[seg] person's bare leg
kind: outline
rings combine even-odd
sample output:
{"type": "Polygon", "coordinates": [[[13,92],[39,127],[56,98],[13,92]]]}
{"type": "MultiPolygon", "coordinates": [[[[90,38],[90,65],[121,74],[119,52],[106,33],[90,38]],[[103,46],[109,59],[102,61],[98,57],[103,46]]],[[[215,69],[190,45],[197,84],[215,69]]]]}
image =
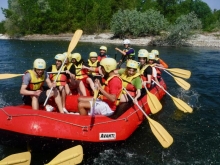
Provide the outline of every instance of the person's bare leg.
{"type": "Polygon", "coordinates": [[[80,101],[84,102],[91,101],[93,100],[93,97],[85,96],[80,96],[82,97],[78,97],[78,102],[82,102],[80,101]]]}
{"type": "Polygon", "coordinates": [[[86,80],[86,81],[90,86],[90,87],[93,91],[93,93],[95,89],[94,84],[94,83],[91,78],[88,77],[86,80]]]}
{"type": "Polygon", "coordinates": [[[90,102],[86,101],[87,102],[81,101],[83,102],[79,102],[78,105],[78,110],[80,114],[81,115],[85,116],[88,115],[88,110],[90,110],[91,106],[90,107],[90,102]]]}
{"type": "Polygon", "coordinates": [[[85,96],[87,96],[86,89],[82,81],[80,80],[76,80],[78,81],[78,85],[79,89],[78,87],[80,95],[85,96]]]}
{"type": "Polygon", "coordinates": [[[64,88],[66,87],[63,86],[59,86],[59,90],[61,94],[62,104],[63,108],[65,108],[66,94],[66,92],[64,88]]]}
{"type": "Polygon", "coordinates": [[[32,109],[36,110],[40,110],[39,109],[38,97],[34,96],[32,96],[32,109]]]}
{"type": "MultiPolygon", "coordinates": [[[[53,91],[52,91],[50,96],[49,97],[54,96],[55,102],[57,106],[60,113],[65,113],[63,111],[62,100],[61,102],[61,97],[57,89],[55,88],[54,87],[53,91]]],[[[47,94],[48,97],[50,91],[51,90],[47,90],[46,94],[47,94]]]]}
{"type": "Polygon", "coordinates": [[[65,88],[66,95],[72,95],[70,88],[68,84],[67,85],[66,83],[65,88]]]}
{"type": "Polygon", "coordinates": [[[120,102],[128,102],[128,99],[126,94],[122,94],[120,100],[120,102]]]}

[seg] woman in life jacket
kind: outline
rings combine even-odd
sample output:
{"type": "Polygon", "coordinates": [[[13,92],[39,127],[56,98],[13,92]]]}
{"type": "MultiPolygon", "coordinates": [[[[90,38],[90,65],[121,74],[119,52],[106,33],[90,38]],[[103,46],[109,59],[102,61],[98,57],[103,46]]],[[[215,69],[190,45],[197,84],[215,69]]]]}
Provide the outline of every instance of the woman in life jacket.
{"type": "MultiPolygon", "coordinates": [[[[145,49],[140,49],[138,53],[138,59],[140,63],[139,68],[139,72],[141,76],[143,86],[146,86],[149,90],[151,87],[151,80],[153,76],[152,75],[152,68],[148,63],[148,51],[145,49]]],[[[144,91],[145,91],[144,87],[143,90],[144,91]]]]}
{"type": "Polygon", "coordinates": [[[65,56],[62,54],[58,54],[53,58],[56,60],[55,65],[50,66],[47,70],[47,72],[57,72],[57,73],[51,74],[49,76],[50,79],[53,83],[56,79],[56,86],[58,90],[60,93],[62,101],[63,110],[66,114],[67,112],[67,111],[65,107],[66,97],[66,92],[65,88],[67,87],[65,87],[67,84],[67,77],[66,73],[60,73],[58,77],[57,76],[57,75],[60,69],[62,70],[60,71],[65,71],[66,69],[65,64],[61,69],[61,67],[65,59],[65,56]]]}
{"type": "MultiPolygon", "coordinates": [[[[155,63],[155,54],[151,53],[148,53],[148,63],[152,68],[152,78],[159,84],[160,84],[157,77],[158,77],[158,72],[156,68],[155,69],[155,65],[158,65],[156,64],[155,63]]],[[[155,83],[151,83],[152,87],[154,84],[155,83]]]]}
{"type": "Polygon", "coordinates": [[[90,77],[88,77],[88,71],[87,67],[84,66],[84,62],[79,53],[75,53],[73,54],[72,55],[72,62],[76,69],[76,78],[77,80],[81,80],[84,84],[86,88],[87,87],[89,90],[89,85],[90,87],[94,93],[95,88],[94,87],[94,83],[90,77]]]}
{"type": "Polygon", "coordinates": [[[150,52],[155,54],[155,67],[157,71],[157,77],[159,81],[161,78],[161,69],[166,68],[168,68],[168,65],[160,58],[159,57],[159,51],[157,50],[153,50],[150,52]]]}
{"type": "MultiPolygon", "coordinates": [[[[134,99],[134,102],[137,102],[139,97],[141,96],[142,82],[140,75],[140,73],[138,71],[138,62],[137,62],[133,60],[129,60],[126,65],[126,69],[122,69],[118,70],[118,72],[123,82],[123,86],[129,93],[134,99]]],[[[121,96],[120,102],[125,102],[132,101],[132,99],[125,93],[121,96]]]]}
{"type": "MultiPolygon", "coordinates": [[[[76,76],[76,70],[75,66],[72,62],[72,56],[71,54],[69,55],[68,56],[66,60],[66,63],[65,63],[67,70],[66,69],[67,77],[67,88],[65,85],[66,89],[66,93],[70,95],[72,95],[74,93],[80,94],[82,96],[87,96],[86,91],[86,89],[82,81],[81,80],[77,80],[75,74],[76,76]]],[[[67,56],[67,52],[64,52],[66,53],[62,53],[66,56],[67,56]]]]}

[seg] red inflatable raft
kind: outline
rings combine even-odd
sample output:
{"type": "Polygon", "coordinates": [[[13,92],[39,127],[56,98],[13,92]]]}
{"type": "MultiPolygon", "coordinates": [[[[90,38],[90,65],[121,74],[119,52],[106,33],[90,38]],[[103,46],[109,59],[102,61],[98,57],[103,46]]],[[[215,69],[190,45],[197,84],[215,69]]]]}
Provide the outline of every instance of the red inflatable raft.
{"type": "MultiPolygon", "coordinates": [[[[36,136],[57,138],[75,140],[93,142],[115,141],[126,140],[137,128],[141,124],[145,117],[141,111],[137,106],[130,103],[121,103],[118,107],[114,114],[110,117],[103,116],[99,115],[93,117],[91,116],[83,116],[72,114],[62,114],[55,112],[49,112],[42,110],[32,110],[30,106],[24,105],[15,106],[11,106],[0,108],[0,129],[18,133],[36,136]]],[[[76,111],[77,103],[77,96],[73,95],[67,97],[66,107],[68,110],[73,112],[76,111]]],[[[147,114],[150,114],[149,105],[148,107],[146,94],[139,100],[139,105],[144,109],[147,114]]],[[[164,91],[156,85],[150,92],[156,95],[160,99],[165,95],[164,91]]],[[[160,83],[166,90],[166,85],[162,79],[160,83]]]]}

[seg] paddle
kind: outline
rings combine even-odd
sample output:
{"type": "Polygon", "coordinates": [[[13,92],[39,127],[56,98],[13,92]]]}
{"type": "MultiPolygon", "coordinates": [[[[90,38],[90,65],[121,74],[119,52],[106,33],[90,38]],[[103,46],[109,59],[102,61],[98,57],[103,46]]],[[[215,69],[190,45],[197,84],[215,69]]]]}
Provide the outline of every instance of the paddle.
{"type": "MultiPolygon", "coordinates": [[[[164,148],[168,148],[173,142],[173,138],[172,137],[165,129],[162,125],[150,118],[140,106],[138,103],[135,103],[142,112],[146,117],[147,118],[151,129],[153,133],[158,140],[164,148]]],[[[122,89],[125,90],[125,91],[134,102],[134,99],[133,98],[125,88],[122,89]]]]}
{"type": "Polygon", "coordinates": [[[164,70],[168,71],[174,75],[180,77],[187,79],[190,78],[191,74],[192,73],[188,70],[186,70],[178,68],[170,68],[168,69],[164,68],[158,67],[156,68],[160,68],[164,70]]]}
{"type": "MultiPolygon", "coordinates": [[[[82,30],[76,30],[76,31],[73,36],[68,48],[67,54],[59,70],[58,74],[57,74],[55,79],[54,82],[55,84],[60,74],[62,69],[65,64],[67,58],[73,50],[77,44],[83,32],[82,30]]],[[[47,102],[52,91],[53,87],[50,89],[50,90],[49,94],[48,94],[46,99],[44,103],[44,107],[45,106],[47,102]]]]}
{"type": "Polygon", "coordinates": [[[30,165],[31,160],[31,156],[30,152],[21,152],[23,153],[19,153],[11,155],[7,157],[0,161],[0,165],[16,165],[14,164],[19,165],[30,165]]]}
{"type": "Polygon", "coordinates": [[[165,70],[163,71],[166,72],[168,74],[173,77],[177,84],[183,88],[183,89],[188,90],[189,90],[189,89],[191,86],[189,83],[182,79],[174,76],[165,70]]]}
{"type": "Polygon", "coordinates": [[[149,91],[144,84],[145,89],[147,92],[147,98],[148,104],[150,108],[152,114],[155,114],[156,113],[162,109],[162,106],[160,102],[156,96],[150,92],[149,91]]]}
{"type": "Polygon", "coordinates": [[[56,156],[56,157],[47,164],[44,165],[73,165],[81,163],[83,158],[83,150],[81,145],[78,145],[76,146],[63,151],[56,156]]]}
{"type": "MultiPolygon", "coordinates": [[[[25,74],[0,74],[0,79],[5,79],[17,77],[19,76],[23,76],[25,74]]],[[[54,74],[59,73],[57,72],[46,72],[49,74],[54,74]]],[[[65,71],[61,71],[63,72],[60,72],[61,73],[65,73],[65,71]]]]}
{"type": "Polygon", "coordinates": [[[193,109],[186,103],[185,102],[178,98],[174,97],[163,88],[159,85],[156,81],[152,80],[154,82],[163,90],[165,91],[163,92],[165,92],[171,97],[174,102],[174,103],[177,107],[178,109],[186,113],[187,112],[192,113],[193,109]]]}

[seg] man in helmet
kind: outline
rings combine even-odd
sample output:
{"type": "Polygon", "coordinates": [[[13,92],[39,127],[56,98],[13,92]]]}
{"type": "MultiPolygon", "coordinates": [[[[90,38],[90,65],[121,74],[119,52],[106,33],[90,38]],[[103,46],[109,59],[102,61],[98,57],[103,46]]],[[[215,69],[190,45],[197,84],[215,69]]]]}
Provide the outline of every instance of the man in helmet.
{"type": "MultiPolygon", "coordinates": [[[[71,90],[69,88],[68,90],[65,88],[68,88],[67,83],[67,77],[66,73],[60,73],[58,77],[57,78],[57,73],[53,73],[55,74],[50,74],[49,77],[52,82],[54,82],[56,79],[56,86],[60,93],[62,100],[63,111],[66,113],[68,113],[68,112],[65,107],[66,97],[66,90],[69,91],[71,90]]],[[[58,54],[53,58],[57,61],[55,61],[55,65],[50,66],[47,70],[47,72],[59,72],[60,68],[62,72],[66,71],[67,70],[65,66],[65,64],[61,69],[61,67],[63,63],[66,58],[67,57],[63,54],[58,54]]]]}
{"type": "Polygon", "coordinates": [[[49,94],[50,90],[45,91],[44,92],[42,87],[45,81],[47,83],[48,87],[53,88],[53,89],[49,97],[54,97],[58,108],[60,113],[64,113],[63,110],[61,99],[60,95],[57,89],[55,88],[56,84],[54,84],[50,81],[49,76],[45,71],[46,66],[46,62],[42,59],[39,58],[34,61],[32,70],[28,70],[26,71],[24,76],[23,77],[22,83],[20,91],[20,94],[24,95],[23,100],[25,104],[32,105],[32,109],[37,110],[39,109],[39,104],[43,104],[49,94]]]}
{"type": "Polygon", "coordinates": [[[100,52],[98,56],[98,61],[100,61],[105,58],[108,58],[108,55],[106,54],[107,52],[107,47],[105,46],[101,46],[100,48],[100,52]]]}
{"type": "Polygon", "coordinates": [[[113,114],[116,109],[116,108],[119,103],[122,92],[122,81],[119,76],[115,73],[114,72],[117,66],[117,62],[112,58],[104,58],[100,63],[102,71],[106,80],[103,86],[101,86],[100,80],[96,79],[95,82],[95,86],[99,91],[100,95],[99,99],[96,100],[94,104],[93,103],[93,98],[91,97],[79,97],[78,99],[79,103],[78,104],[78,108],[80,115],[88,115],[88,110],[90,114],[101,115],[109,116],[113,114]]]}
{"type": "Polygon", "coordinates": [[[130,40],[126,39],[123,41],[124,47],[123,51],[122,49],[121,51],[120,49],[116,47],[115,50],[120,52],[122,55],[121,60],[119,62],[119,69],[120,67],[120,66],[128,60],[130,59],[135,60],[135,53],[134,49],[130,47],[130,40]]]}

